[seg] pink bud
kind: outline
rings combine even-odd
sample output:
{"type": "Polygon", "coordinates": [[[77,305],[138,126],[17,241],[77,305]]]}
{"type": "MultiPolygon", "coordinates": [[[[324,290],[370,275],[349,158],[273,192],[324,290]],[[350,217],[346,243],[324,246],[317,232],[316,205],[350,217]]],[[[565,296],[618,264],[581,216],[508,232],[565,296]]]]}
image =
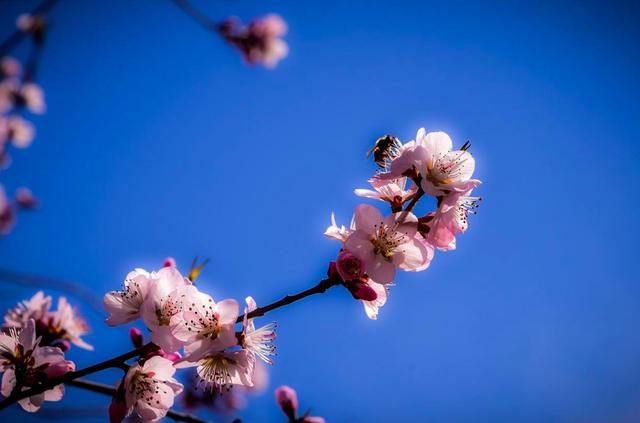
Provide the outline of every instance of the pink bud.
{"type": "Polygon", "coordinates": [[[370,285],[365,282],[353,280],[345,283],[345,285],[355,299],[367,301],[372,301],[376,300],[378,296],[374,289],[370,285]]]}
{"type": "Polygon", "coordinates": [[[174,258],[172,257],[169,257],[165,258],[163,263],[163,267],[176,267],[176,262],[174,258]]]}
{"type": "Polygon", "coordinates": [[[298,407],[298,403],[296,391],[288,386],[283,385],[275,390],[276,401],[290,421],[295,421],[296,419],[298,407]]]}
{"type": "Polygon", "coordinates": [[[134,347],[139,348],[143,346],[144,344],[144,337],[142,333],[138,328],[132,327],[130,330],[130,337],[131,341],[134,346],[134,347]]]}
{"type": "Polygon", "coordinates": [[[347,250],[342,248],[336,260],[336,267],[337,271],[341,277],[343,281],[348,281],[358,279],[362,277],[364,273],[362,261],[356,256],[347,250]]]}
{"type": "Polygon", "coordinates": [[[38,205],[38,200],[28,188],[22,187],[16,190],[15,197],[16,202],[18,206],[24,209],[35,209],[38,205]]]}

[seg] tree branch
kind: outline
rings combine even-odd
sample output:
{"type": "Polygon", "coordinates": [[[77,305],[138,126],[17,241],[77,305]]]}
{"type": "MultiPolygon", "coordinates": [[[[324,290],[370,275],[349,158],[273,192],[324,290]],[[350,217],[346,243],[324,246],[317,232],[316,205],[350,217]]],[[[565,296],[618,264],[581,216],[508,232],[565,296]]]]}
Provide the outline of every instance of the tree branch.
{"type": "Polygon", "coordinates": [[[96,364],[77,371],[69,372],[60,377],[47,380],[41,384],[18,392],[14,391],[11,395],[0,402],[0,410],[1,410],[22,399],[30,397],[34,395],[39,394],[51,389],[59,384],[69,383],[75,379],[110,368],[119,368],[121,364],[130,359],[137,356],[143,356],[160,348],[152,343],[147,343],[141,347],[128,352],[113,358],[96,364]]]}
{"type": "Polygon", "coordinates": [[[194,6],[187,0],[170,0],[175,4],[205,29],[214,32],[218,33],[218,23],[213,20],[203,12],[194,6]]]}
{"type": "MultiPolygon", "coordinates": [[[[260,317],[268,312],[300,300],[309,296],[316,294],[323,293],[332,286],[340,285],[340,281],[328,279],[324,279],[318,283],[318,285],[294,295],[287,295],[281,299],[273,303],[263,307],[258,308],[248,314],[248,318],[260,317]]],[[[239,316],[236,323],[239,323],[243,321],[243,316],[239,316]]]]}
{"type": "MultiPolygon", "coordinates": [[[[116,392],[115,388],[109,385],[82,379],[78,379],[68,382],[68,385],[111,396],[114,396],[116,392]]],[[[210,422],[199,418],[193,415],[188,414],[171,410],[169,410],[165,416],[177,421],[196,423],[212,423],[210,422]]]]}

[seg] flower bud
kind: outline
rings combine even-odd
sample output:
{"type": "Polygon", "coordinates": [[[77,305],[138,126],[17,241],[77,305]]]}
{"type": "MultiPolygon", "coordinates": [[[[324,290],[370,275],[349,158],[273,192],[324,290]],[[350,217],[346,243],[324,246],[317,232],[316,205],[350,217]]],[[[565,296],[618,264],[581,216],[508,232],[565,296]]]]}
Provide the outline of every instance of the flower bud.
{"type": "Polygon", "coordinates": [[[348,281],[360,279],[364,274],[362,261],[356,256],[347,250],[342,248],[336,260],[336,269],[343,281],[348,281]]]}
{"type": "Polygon", "coordinates": [[[130,330],[130,337],[131,341],[135,348],[139,348],[143,346],[144,344],[144,337],[142,333],[138,328],[132,327],[130,330]]]}
{"type": "Polygon", "coordinates": [[[284,385],[276,389],[275,393],[276,401],[284,413],[289,419],[291,421],[295,421],[296,419],[298,407],[298,403],[296,391],[288,386],[284,385]]]}
{"type": "Polygon", "coordinates": [[[124,399],[120,400],[114,397],[109,407],[109,419],[110,423],[119,423],[124,420],[127,414],[128,410],[124,399]]]}
{"type": "Polygon", "coordinates": [[[15,197],[16,203],[20,208],[25,209],[35,209],[38,205],[38,200],[29,189],[25,187],[21,187],[16,190],[15,197]]]}
{"type": "Polygon", "coordinates": [[[345,283],[345,287],[349,290],[354,298],[358,300],[371,301],[376,300],[378,296],[376,292],[370,285],[365,282],[357,280],[352,280],[345,283]]]}
{"type": "Polygon", "coordinates": [[[164,267],[176,267],[176,262],[174,258],[172,257],[167,257],[164,259],[163,266],[164,267]]]}
{"type": "Polygon", "coordinates": [[[66,340],[55,340],[50,346],[57,347],[64,352],[70,350],[71,346],[71,344],[66,340]]]}

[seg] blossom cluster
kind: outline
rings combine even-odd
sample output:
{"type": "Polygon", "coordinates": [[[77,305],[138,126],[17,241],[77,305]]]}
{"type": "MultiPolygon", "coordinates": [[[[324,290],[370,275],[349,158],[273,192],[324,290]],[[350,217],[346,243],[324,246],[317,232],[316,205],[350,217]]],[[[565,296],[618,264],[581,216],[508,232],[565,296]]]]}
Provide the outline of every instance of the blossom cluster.
{"type": "Polygon", "coordinates": [[[252,65],[260,63],[269,68],[275,67],[280,60],[287,56],[288,52],[288,47],[285,41],[281,37],[285,35],[287,31],[287,24],[278,14],[270,14],[263,17],[257,18],[253,20],[246,26],[242,26],[237,18],[229,18],[225,20],[219,25],[218,29],[223,38],[231,45],[240,51],[245,62],[252,65]]]}
{"type": "Polygon", "coordinates": [[[330,266],[329,276],[342,282],[356,299],[362,300],[367,316],[376,320],[380,308],[386,303],[389,292],[388,288],[394,281],[397,269],[414,272],[421,271],[428,268],[436,250],[447,251],[456,249],[456,235],[466,231],[468,227],[468,215],[474,213],[480,199],[470,194],[481,182],[472,178],[475,166],[474,159],[468,150],[470,143],[465,143],[460,149],[454,150],[451,138],[444,132],[427,133],[422,127],[418,132],[415,139],[403,144],[398,138],[388,135],[380,138],[370,152],[381,170],[368,181],[373,189],[355,189],[355,195],[385,202],[390,206],[391,213],[385,216],[374,206],[363,204],[357,206],[349,227],[338,226],[332,213],[331,224],[325,232],[326,237],[342,242],[342,246],[336,259],[330,266]],[[436,199],[437,206],[435,210],[420,216],[414,215],[414,207],[425,194],[436,199]]]}
{"type": "MultiPolygon", "coordinates": [[[[20,302],[17,306],[6,313],[0,334],[0,370],[3,374],[1,394],[8,398],[16,390],[23,391],[36,386],[49,379],[59,377],[68,372],[75,370],[75,363],[65,359],[64,353],[74,345],[89,350],[94,348],[81,338],[88,330],[86,323],[75,311],[63,296],[59,298],[57,310],[50,310],[52,298],[39,291],[31,299],[20,302]]],[[[22,399],[18,402],[27,412],[35,412],[41,407],[44,401],[59,401],[64,395],[64,386],[60,384],[44,392],[22,399]]]]}
{"type": "Polygon", "coordinates": [[[0,183],[0,236],[6,235],[14,228],[17,218],[17,212],[20,210],[34,210],[37,206],[38,202],[32,192],[27,188],[21,187],[16,190],[13,200],[9,199],[3,186],[0,183]]]}
{"type": "Polygon", "coordinates": [[[253,320],[247,315],[257,307],[253,298],[247,296],[243,319],[239,319],[240,305],[236,300],[228,299],[216,302],[211,296],[199,290],[189,278],[183,276],[171,261],[160,270],[151,272],[137,268],[126,276],[123,290],[107,293],[104,298],[104,304],[110,315],[106,323],[113,326],[141,319],[151,333],[151,342],[161,348],[151,353],[152,357],[142,357],[140,361],[129,369],[119,388],[123,393],[119,415],[123,418],[134,412],[145,420],[153,420],[164,416],[173,403],[175,395],[183,391],[183,386],[172,378],[176,368],[196,367],[199,386],[205,391],[222,393],[229,390],[235,385],[254,387],[256,376],[256,357],[270,364],[275,348],[272,343],[275,337],[275,322],[256,329],[253,320]],[[236,333],[235,326],[238,320],[242,320],[242,329],[236,333]]]}

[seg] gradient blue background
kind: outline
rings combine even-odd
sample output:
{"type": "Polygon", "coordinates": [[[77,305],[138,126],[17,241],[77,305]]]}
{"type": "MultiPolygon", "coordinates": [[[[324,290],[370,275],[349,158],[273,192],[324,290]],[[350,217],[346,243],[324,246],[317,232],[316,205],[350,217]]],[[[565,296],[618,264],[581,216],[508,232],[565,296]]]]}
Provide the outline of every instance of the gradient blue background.
{"type": "MultiPolygon", "coordinates": [[[[212,258],[199,284],[217,298],[253,296],[263,304],[316,283],[340,246],[322,237],[332,209],[345,224],[360,200],[352,194],[375,170],[363,156],[377,136],[389,132],[409,141],[420,126],[449,132],[457,146],[470,138],[484,203],[454,252],[438,254],[427,272],[401,275],[378,321],[370,321],[346,291],[337,289],[271,314],[279,322],[278,357],[272,369],[270,388],[239,415],[248,422],[284,420],[271,392],[282,383],[297,388],[301,405],[333,422],[431,421],[440,422],[640,422],[640,288],[637,274],[638,202],[639,7],[617,2],[538,2],[527,4],[460,2],[288,2],[260,1],[196,2],[217,19],[233,14],[245,18],[278,11],[289,23],[290,56],[274,71],[245,67],[235,51],[191,21],[168,1],[66,1],[56,7],[39,74],[50,110],[35,120],[39,134],[31,149],[14,152],[14,165],[0,177],[9,190],[26,184],[42,199],[42,209],[22,216],[13,234],[0,240],[0,266],[79,281],[98,295],[118,287],[130,268],[158,268],[165,256],[173,255],[185,271],[195,254],[212,258]]],[[[105,314],[80,306],[95,330],[86,339],[97,347],[93,354],[74,348],[68,356],[83,366],[129,349],[126,327],[107,329],[101,322],[105,314]]],[[[2,34],[10,33],[16,13],[28,10],[35,2],[4,1],[0,5],[2,34]]],[[[51,409],[82,399],[82,406],[105,406],[105,397],[70,389],[65,403],[46,405],[51,409]]],[[[0,305],[6,308],[35,291],[3,283],[0,305]]],[[[106,373],[97,379],[113,382],[118,372],[106,373]]]]}

